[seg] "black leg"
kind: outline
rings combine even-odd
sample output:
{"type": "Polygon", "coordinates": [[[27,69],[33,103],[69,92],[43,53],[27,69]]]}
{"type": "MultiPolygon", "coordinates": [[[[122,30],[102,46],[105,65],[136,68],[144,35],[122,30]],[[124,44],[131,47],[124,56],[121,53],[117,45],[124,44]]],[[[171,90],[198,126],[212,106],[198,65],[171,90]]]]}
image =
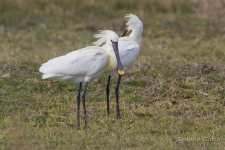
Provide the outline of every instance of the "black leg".
{"type": "Polygon", "coordinates": [[[121,119],[119,107],[119,87],[121,79],[121,77],[123,76],[119,75],[117,84],[115,90],[116,96],[116,100],[117,114],[117,119],[121,119]]]}
{"type": "Polygon", "coordinates": [[[82,82],[80,82],[79,87],[77,98],[77,128],[80,129],[80,95],[82,84],[82,82]]]}
{"type": "Polygon", "coordinates": [[[84,118],[85,124],[84,128],[89,128],[87,120],[87,115],[85,103],[86,95],[87,88],[88,86],[88,82],[86,82],[84,90],[82,97],[82,103],[84,111],[84,118]]]}
{"type": "Polygon", "coordinates": [[[108,80],[106,88],[106,92],[107,104],[107,114],[110,114],[109,105],[109,94],[110,90],[109,85],[110,87],[110,82],[111,76],[108,76],[108,80]]]}

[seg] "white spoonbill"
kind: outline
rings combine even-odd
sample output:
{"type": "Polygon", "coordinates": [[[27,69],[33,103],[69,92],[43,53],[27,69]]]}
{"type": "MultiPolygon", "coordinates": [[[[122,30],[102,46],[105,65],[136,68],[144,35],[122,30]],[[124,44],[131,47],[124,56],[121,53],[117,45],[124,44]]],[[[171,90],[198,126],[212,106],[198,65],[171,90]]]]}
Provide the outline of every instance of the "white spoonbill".
{"type": "Polygon", "coordinates": [[[117,69],[118,74],[121,76],[125,74],[125,72],[121,63],[120,58],[118,51],[118,44],[119,36],[114,32],[109,30],[100,31],[100,34],[93,35],[96,38],[100,38],[93,44],[98,45],[106,43],[105,49],[97,46],[91,46],[71,52],[66,55],[57,57],[50,60],[42,65],[39,70],[43,74],[41,79],[54,79],[62,81],[68,81],[72,82],[79,83],[79,89],[77,97],[77,125],[80,129],[80,94],[83,81],[85,86],[82,97],[82,102],[84,113],[84,118],[85,124],[84,128],[88,128],[87,116],[86,113],[85,98],[88,85],[90,80],[99,76],[104,73],[109,73],[117,69]]]}
{"type": "MultiPolygon", "coordinates": [[[[126,27],[127,25],[125,33],[119,39],[119,53],[122,64],[125,70],[129,69],[134,63],[138,55],[140,50],[142,37],[143,25],[142,21],[135,15],[131,13],[124,16],[127,20],[126,27]]],[[[110,113],[109,108],[109,95],[110,89],[109,87],[110,83],[110,79],[112,75],[115,75],[116,70],[115,70],[109,74],[106,89],[107,107],[107,111],[108,115],[110,113]]],[[[116,95],[117,116],[117,118],[121,118],[120,114],[119,105],[118,94],[119,88],[119,84],[121,80],[121,76],[119,76],[118,79],[118,81],[115,89],[116,95]]],[[[103,47],[107,46],[105,45],[101,46],[103,47]]]]}

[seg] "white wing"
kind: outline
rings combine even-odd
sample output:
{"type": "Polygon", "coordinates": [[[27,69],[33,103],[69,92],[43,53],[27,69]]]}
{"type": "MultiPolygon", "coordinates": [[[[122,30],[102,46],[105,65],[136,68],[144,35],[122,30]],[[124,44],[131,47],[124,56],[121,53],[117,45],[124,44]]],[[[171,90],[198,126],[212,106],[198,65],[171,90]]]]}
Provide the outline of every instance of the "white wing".
{"type": "Polygon", "coordinates": [[[131,38],[129,37],[123,37],[119,38],[119,52],[122,64],[125,70],[129,69],[132,66],[136,59],[139,53],[140,49],[140,47],[138,43],[131,38]]]}
{"type": "MultiPolygon", "coordinates": [[[[39,71],[43,73],[44,73],[43,78],[43,79],[50,78],[55,78],[59,80],[71,80],[75,78],[73,77],[80,78],[87,77],[91,77],[93,78],[104,72],[104,69],[103,69],[106,65],[108,61],[108,55],[102,51],[100,47],[90,46],[92,47],[87,47],[82,49],[71,52],[66,55],[54,58],[45,63],[40,67],[39,71]]],[[[81,82],[80,79],[79,82],[81,82]]]]}

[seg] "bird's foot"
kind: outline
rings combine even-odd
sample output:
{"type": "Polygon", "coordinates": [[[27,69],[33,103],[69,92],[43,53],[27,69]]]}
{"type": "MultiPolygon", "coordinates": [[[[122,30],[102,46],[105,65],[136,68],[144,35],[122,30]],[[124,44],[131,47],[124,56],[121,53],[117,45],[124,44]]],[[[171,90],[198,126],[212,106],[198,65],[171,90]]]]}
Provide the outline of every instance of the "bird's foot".
{"type": "Polygon", "coordinates": [[[119,115],[118,117],[117,115],[117,120],[123,120],[123,118],[119,115]]]}
{"type": "Polygon", "coordinates": [[[85,124],[84,129],[89,129],[91,128],[87,125],[89,124],[85,124]]]}
{"type": "Polygon", "coordinates": [[[107,112],[107,117],[109,117],[110,116],[110,112],[107,112]]]}
{"type": "Polygon", "coordinates": [[[110,111],[107,111],[108,116],[110,113],[110,111]]]}
{"type": "Polygon", "coordinates": [[[77,126],[77,130],[80,130],[81,129],[80,126],[77,126]]]}
{"type": "Polygon", "coordinates": [[[83,130],[84,129],[90,129],[90,127],[88,126],[84,126],[83,130]]]}

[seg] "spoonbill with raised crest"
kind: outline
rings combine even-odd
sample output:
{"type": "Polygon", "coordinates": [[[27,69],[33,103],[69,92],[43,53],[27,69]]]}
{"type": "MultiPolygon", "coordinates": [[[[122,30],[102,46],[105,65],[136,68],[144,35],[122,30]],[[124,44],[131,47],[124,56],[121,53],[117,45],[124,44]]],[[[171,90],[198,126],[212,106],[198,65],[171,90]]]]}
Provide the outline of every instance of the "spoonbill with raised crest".
{"type": "MultiPolygon", "coordinates": [[[[135,15],[131,13],[124,16],[127,20],[126,27],[127,25],[125,33],[119,39],[119,45],[118,43],[119,49],[119,53],[121,61],[122,64],[125,70],[129,69],[134,63],[135,62],[140,50],[141,46],[142,36],[143,28],[143,24],[141,20],[135,15]]],[[[110,84],[110,80],[112,75],[115,75],[116,71],[116,68],[113,72],[109,73],[106,89],[107,108],[107,112],[108,114],[110,113],[109,106],[109,97],[110,87],[109,89],[110,84]]],[[[118,81],[115,89],[116,93],[116,98],[117,114],[117,118],[121,118],[120,114],[119,105],[119,100],[118,96],[120,96],[117,94],[119,90],[119,84],[121,80],[121,76],[119,76],[118,79],[118,81]]],[[[104,48],[107,46],[105,45],[101,46],[104,48]]]]}

